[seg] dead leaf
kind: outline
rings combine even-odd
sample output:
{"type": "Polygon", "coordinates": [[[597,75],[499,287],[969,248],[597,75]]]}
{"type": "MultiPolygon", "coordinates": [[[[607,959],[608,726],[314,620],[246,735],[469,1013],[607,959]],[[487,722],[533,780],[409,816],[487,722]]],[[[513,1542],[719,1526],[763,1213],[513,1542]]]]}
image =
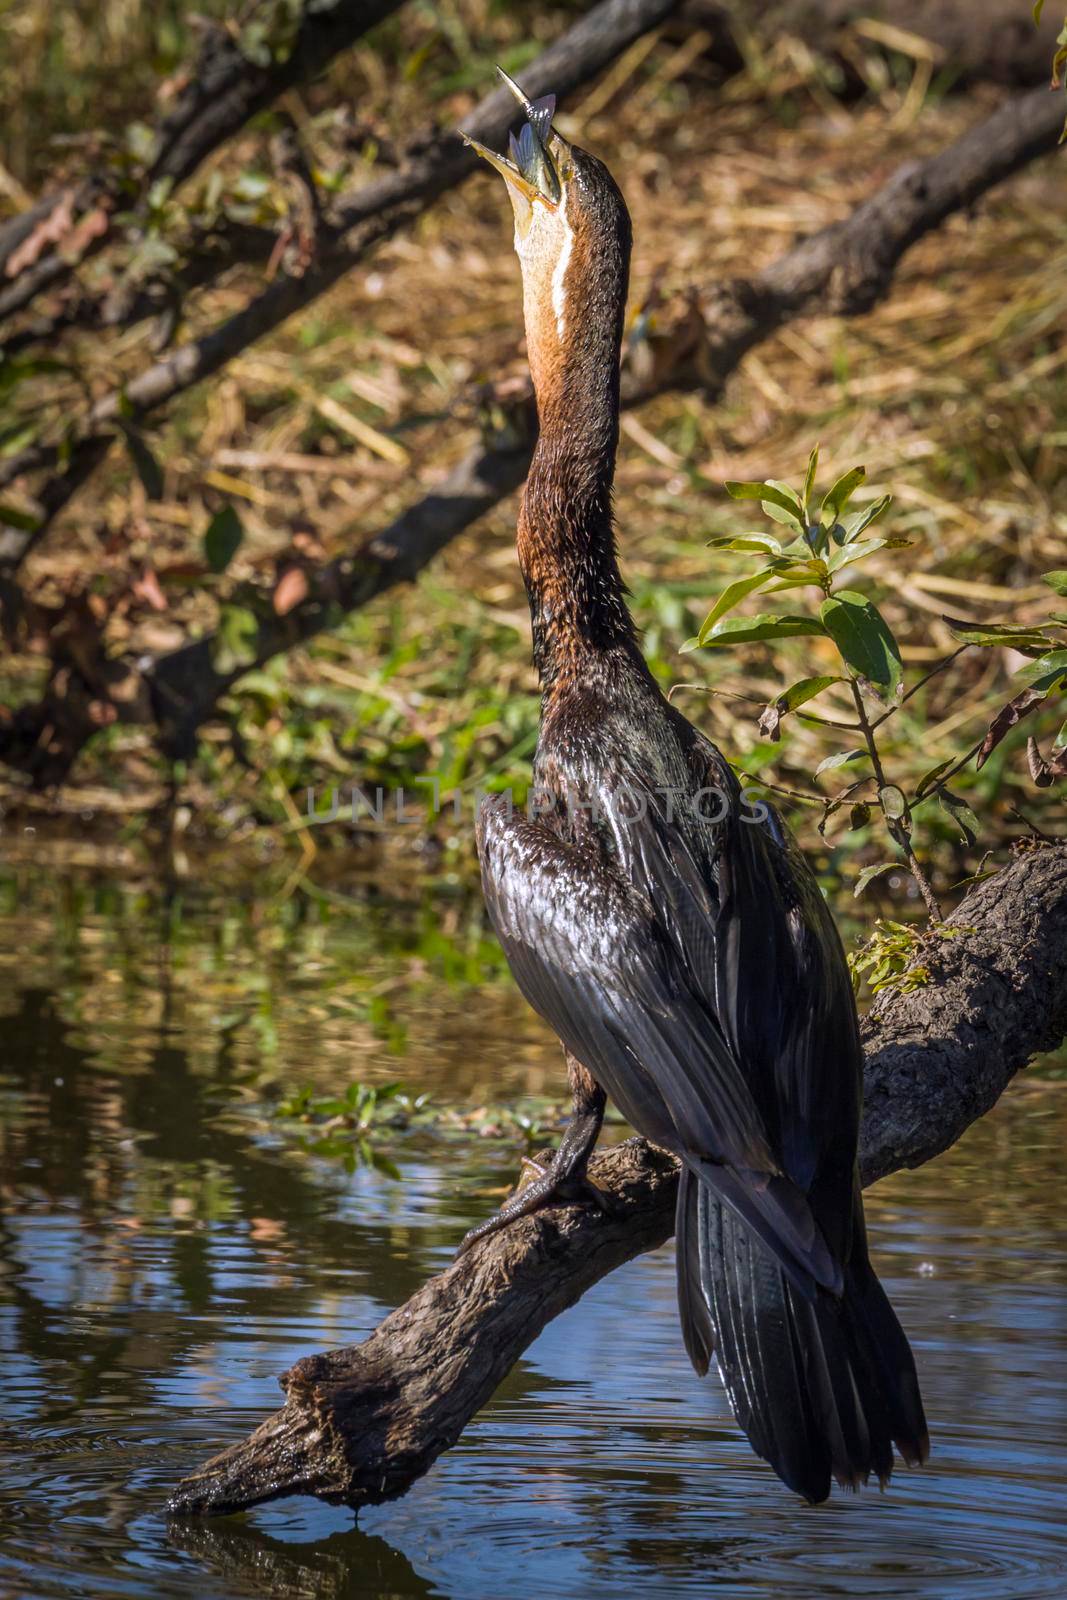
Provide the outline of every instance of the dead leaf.
{"type": "Polygon", "coordinates": [[[1029,771],[1035,786],[1043,788],[1050,787],[1058,778],[1067,776],[1067,748],[1056,752],[1050,760],[1044,759],[1035,739],[1031,737],[1027,742],[1027,754],[1029,771]]]}
{"type": "Polygon", "coordinates": [[[1028,688],[1016,696],[998,712],[990,723],[976,761],[976,768],[980,770],[991,753],[1013,727],[1026,715],[1046,699],[1045,691],[1028,688]]]}
{"type": "Polygon", "coordinates": [[[782,718],[781,702],[776,702],[767,705],[758,719],[758,725],[761,736],[776,743],[780,738],[780,726],[782,718]]]}

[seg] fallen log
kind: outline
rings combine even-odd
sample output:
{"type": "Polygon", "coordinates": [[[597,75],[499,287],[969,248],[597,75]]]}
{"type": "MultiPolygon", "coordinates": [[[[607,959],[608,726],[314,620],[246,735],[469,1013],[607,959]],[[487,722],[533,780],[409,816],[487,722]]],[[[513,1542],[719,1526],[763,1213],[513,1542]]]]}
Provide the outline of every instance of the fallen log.
{"type": "MultiPolygon", "coordinates": [[[[247,1438],[227,1448],[178,1484],[168,1504],[172,1514],[224,1514],[287,1495],[308,1494],[356,1508],[398,1497],[451,1445],[544,1326],[614,1268],[665,1241],[672,1234],[677,1176],[674,1159],[636,1138],[600,1155],[590,1174],[613,1203],[609,1216],[585,1206],[555,1207],[484,1240],[388,1315],[364,1343],[303,1358],[281,1377],[286,1403],[247,1438]]],[[[928,934],[915,961],[929,970],[929,982],[908,992],[885,991],[865,1021],[866,1099],[861,1148],[861,1175],[865,1185],[898,1168],[918,1166],[951,1145],[972,1121],[990,1109],[1015,1074],[1038,1052],[1056,1046],[1067,1032],[1067,847],[1041,845],[1019,851],[1005,870],[970,891],[943,928],[928,934]]]]}

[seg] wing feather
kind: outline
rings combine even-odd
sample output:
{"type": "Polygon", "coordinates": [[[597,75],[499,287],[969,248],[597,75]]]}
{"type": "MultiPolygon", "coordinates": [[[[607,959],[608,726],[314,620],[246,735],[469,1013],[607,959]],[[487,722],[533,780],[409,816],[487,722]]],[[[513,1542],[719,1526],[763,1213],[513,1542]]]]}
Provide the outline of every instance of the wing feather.
{"type": "Polygon", "coordinates": [[[699,917],[705,942],[712,905],[683,860],[688,889],[668,898],[666,873],[655,905],[630,882],[613,873],[598,851],[564,841],[542,822],[511,814],[503,800],[490,796],[479,812],[479,847],[487,906],[519,987],[527,999],[601,1083],[628,1121],[652,1141],[674,1151],[764,1238],[805,1293],[812,1292],[812,1281],[839,1288],[840,1275],[802,1192],[782,1170],[751,1085],[670,930],[660,925],[665,905],[682,923],[699,917]]]}

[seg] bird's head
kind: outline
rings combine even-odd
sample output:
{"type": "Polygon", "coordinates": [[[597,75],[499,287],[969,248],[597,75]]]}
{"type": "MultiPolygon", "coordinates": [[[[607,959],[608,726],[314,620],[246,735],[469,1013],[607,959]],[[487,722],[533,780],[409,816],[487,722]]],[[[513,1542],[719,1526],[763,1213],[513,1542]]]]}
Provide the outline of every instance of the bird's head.
{"type": "Polygon", "coordinates": [[[522,268],[528,348],[536,386],[548,368],[559,368],[568,352],[581,349],[592,329],[609,329],[617,341],[625,298],[630,245],[630,224],[624,201],[609,171],[598,159],[564,140],[552,126],[556,98],[549,95],[532,103],[502,70],[500,74],[527,116],[519,134],[510,136],[510,156],[499,155],[472,138],[466,140],[505,180],[515,217],[515,247],[522,268]]]}

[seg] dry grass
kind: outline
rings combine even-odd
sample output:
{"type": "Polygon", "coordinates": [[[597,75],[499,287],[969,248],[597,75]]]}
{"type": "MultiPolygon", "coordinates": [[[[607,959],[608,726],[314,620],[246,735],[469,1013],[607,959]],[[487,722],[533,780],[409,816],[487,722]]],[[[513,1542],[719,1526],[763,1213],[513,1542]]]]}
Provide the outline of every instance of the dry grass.
{"type": "MultiPolygon", "coordinates": [[[[917,673],[952,646],[941,612],[984,618],[1048,613],[1040,572],[1064,565],[1064,444],[1067,440],[1067,227],[1061,210],[1062,172],[1048,159],[911,252],[886,305],[861,321],[811,320],[790,327],[749,356],[720,401],[669,395],[633,414],[625,424],[617,500],[621,553],[648,649],[665,681],[689,686],[679,704],[749,770],[788,787],[803,787],[836,736],[794,724],[780,746],[760,743],[753,704],[704,692],[724,685],[761,700],[808,667],[820,646],[725,658],[676,654],[740,559],[704,549],[706,537],[750,523],[720,492],[724,477],[797,477],[816,439],[828,471],[865,461],[871,493],[893,490],[892,530],[916,542],[866,569],[917,673]]],[[[239,505],[249,535],[234,574],[248,577],[308,526],[329,553],[351,548],[441,476],[472,441],[479,385],[523,370],[518,279],[503,196],[488,174],[451,195],[299,319],[233,364],[221,381],[181,401],[154,438],[167,470],[167,500],[149,506],[117,453],[35,558],[35,584],[132,556],[161,567],[194,554],[209,516],[227,498],[239,505]]],[[[693,45],[662,38],[641,42],[559,120],[562,129],[611,161],[635,217],[634,305],[653,292],[752,271],[805,233],[844,215],[901,161],[936,150],[991,108],[992,94],[937,100],[901,60],[893,71],[857,40],[873,92],[848,110],[826,93],[823,67],[789,39],[718,89],[693,45]]],[[[459,784],[521,775],[536,727],[525,605],[511,549],[515,504],[504,504],[441,556],[414,591],[387,598],[275,672],[257,692],[237,695],[251,775],[220,736],[207,741],[202,772],[227,796],[277,817],[273,785],[436,772],[459,784]]],[[[461,116],[492,48],[515,65],[514,27],[474,0],[448,6],[445,47],[421,11],[410,13],[411,40],[357,49],[307,101],[291,104],[323,168],[350,182],[362,158],[343,152],[336,106],[359,103],[380,143],[401,142],[426,118],[428,81],[440,116],[461,116]],[[432,68],[410,66],[432,35],[432,68]],[[453,89],[440,52],[456,59],[453,89]]],[[[1010,690],[1010,661],[999,651],[969,658],[901,715],[889,759],[906,776],[968,747],[1010,690]]],[[[969,787],[994,845],[1024,830],[1012,807],[1049,822],[1057,802],[1031,786],[1017,736],[969,787]]],[[[210,619],[211,603],[178,598],[129,642],[161,650],[210,619]]],[[[188,308],[191,325],[204,326],[229,311],[252,282],[244,271],[188,308]]],[[[102,365],[90,346],[78,352],[94,389],[145,356],[141,332],[102,365]]],[[[89,757],[83,775],[110,782],[118,748],[146,780],[152,768],[130,736],[89,757]]],[[[982,852],[961,852],[938,823],[943,879],[965,875],[982,852]]],[[[866,831],[832,842],[828,865],[839,870],[854,849],[873,860],[866,831]]],[[[260,137],[251,134],[226,162],[265,166],[260,137]]],[[[1055,724],[1048,715],[1027,726],[1047,743],[1055,724]]],[[[31,693],[35,663],[25,662],[19,693],[31,693]]]]}

